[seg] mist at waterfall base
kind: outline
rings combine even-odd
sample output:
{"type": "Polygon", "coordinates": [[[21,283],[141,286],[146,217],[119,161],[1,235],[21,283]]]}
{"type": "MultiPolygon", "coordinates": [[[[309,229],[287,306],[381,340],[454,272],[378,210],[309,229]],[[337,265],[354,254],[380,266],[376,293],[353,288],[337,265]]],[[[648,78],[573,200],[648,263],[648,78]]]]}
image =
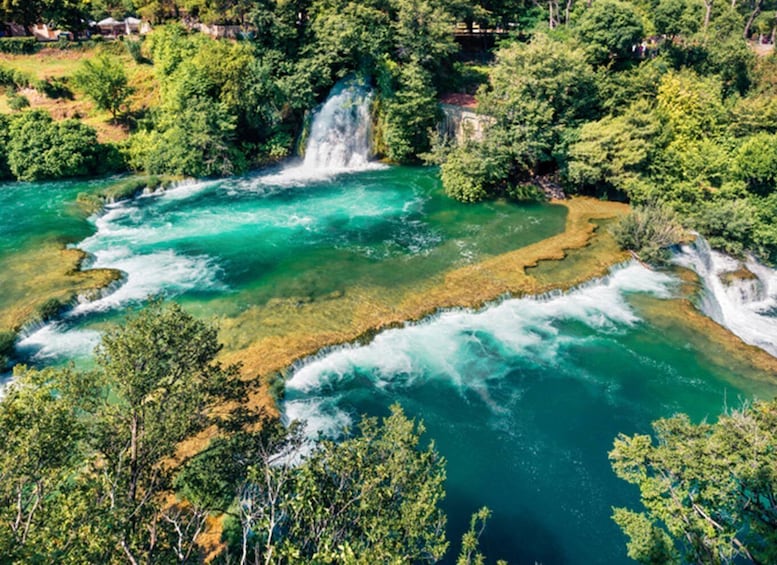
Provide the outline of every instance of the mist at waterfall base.
{"type": "MultiPolygon", "coordinates": [[[[649,432],[650,421],[682,410],[697,420],[718,415],[726,402],[736,404],[739,398],[772,397],[776,388],[713,363],[702,350],[688,346],[691,327],[657,328],[641,304],[672,306],[675,284],[670,276],[631,265],[577,291],[549,298],[509,300],[479,312],[448,312],[422,323],[380,333],[370,345],[337,348],[295,367],[283,409],[288,417],[307,419],[311,431],[335,432],[362,414],[385,415],[390,404],[398,401],[411,416],[422,418],[447,463],[448,533],[455,549],[471,513],[486,504],[494,513],[482,541],[490,559],[507,558],[512,563],[625,563],[625,540],[610,519],[610,506],[638,507],[637,490],[614,478],[606,456],[617,433],[649,432]]],[[[448,270],[538,241],[563,231],[567,210],[553,205],[520,206],[503,202],[463,205],[445,198],[434,170],[397,167],[374,169],[362,136],[369,135],[363,122],[370,95],[357,86],[336,91],[318,113],[331,127],[311,127],[311,142],[319,145],[302,163],[277,172],[216,181],[186,183],[171,191],[109,206],[105,213],[86,222],[66,206],[81,191],[99,191],[101,182],[10,184],[0,189],[0,259],[13,258],[45,237],[68,241],[90,253],[92,267],[119,268],[125,275],[123,283],[97,300],[83,302],[60,320],[29,334],[19,345],[19,356],[40,365],[88,358],[103,329],[153,293],[172,297],[200,317],[235,317],[280,297],[314,302],[367,287],[391,292],[443,274],[448,270]]]]}

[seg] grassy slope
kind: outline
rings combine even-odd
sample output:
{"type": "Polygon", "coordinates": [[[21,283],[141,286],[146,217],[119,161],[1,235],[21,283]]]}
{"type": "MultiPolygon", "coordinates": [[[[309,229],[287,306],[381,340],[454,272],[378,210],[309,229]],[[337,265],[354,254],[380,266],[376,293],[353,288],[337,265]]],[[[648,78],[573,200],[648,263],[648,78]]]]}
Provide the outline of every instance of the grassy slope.
{"type": "MultiPolygon", "coordinates": [[[[116,44],[87,49],[62,50],[51,47],[45,47],[38,53],[31,55],[16,55],[0,54],[0,65],[17,70],[37,79],[48,79],[53,78],[69,80],[83,62],[96,56],[102,50],[106,49],[120,58],[126,70],[131,86],[136,90],[130,101],[130,110],[137,111],[149,108],[157,99],[157,86],[151,66],[138,64],[116,44]]],[[[50,99],[32,89],[24,89],[21,93],[28,97],[32,107],[47,110],[56,120],[75,117],[95,128],[100,142],[117,142],[128,138],[127,128],[111,123],[110,112],[98,110],[83,92],[68,84],[74,94],[74,100],[60,99],[50,99]]],[[[0,113],[9,113],[6,96],[0,96],[0,113]]]]}

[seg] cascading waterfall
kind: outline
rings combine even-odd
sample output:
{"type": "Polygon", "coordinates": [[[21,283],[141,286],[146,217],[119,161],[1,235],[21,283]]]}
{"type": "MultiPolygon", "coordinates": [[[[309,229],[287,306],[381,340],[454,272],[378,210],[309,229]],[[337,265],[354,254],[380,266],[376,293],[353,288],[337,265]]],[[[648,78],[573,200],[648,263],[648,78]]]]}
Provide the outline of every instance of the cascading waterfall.
{"type": "Polygon", "coordinates": [[[749,344],[758,346],[777,358],[777,272],[759,263],[750,256],[743,262],[711,249],[708,242],[699,235],[691,245],[682,245],[672,262],[697,272],[704,286],[700,307],[705,314],[749,344]]]}
{"type": "Polygon", "coordinates": [[[314,114],[302,164],[288,167],[279,173],[261,177],[264,184],[284,184],[317,179],[341,173],[354,172],[381,166],[370,161],[371,154],[371,130],[370,107],[372,100],[372,92],[366,85],[352,78],[347,78],[337,83],[333,88],[327,100],[314,114]]]}
{"type": "Polygon", "coordinates": [[[302,169],[311,171],[330,170],[344,170],[364,167],[369,162],[370,152],[370,136],[371,126],[369,109],[372,98],[371,92],[364,86],[352,81],[337,84],[325,104],[317,112],[313,120],[302,169]]]}

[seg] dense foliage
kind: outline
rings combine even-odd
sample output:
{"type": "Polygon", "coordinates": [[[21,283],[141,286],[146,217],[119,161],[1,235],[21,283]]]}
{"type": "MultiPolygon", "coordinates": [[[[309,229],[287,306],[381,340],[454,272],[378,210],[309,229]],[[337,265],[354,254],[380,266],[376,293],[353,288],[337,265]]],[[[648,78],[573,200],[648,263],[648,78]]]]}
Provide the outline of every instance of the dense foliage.
{"type": "Polygon", "coordinates": [[[237,382],[234,368],[224,368],[212,361],[219,348],[214,330],[184,313],[179,307],[156,304],[105,336],[98,353],[97,371],[87,373],[49,369],[41,371],[19,368],[0,406],[0,435],[4,447],[0,459],[0,553],[11,562],[58,562],[65,563],[176,560],[176,546],[187,541],[176,528],[184,518],[170,509],[161,497],[169,490],[175,471],[164,461],[174,456],[179,442],[221,419],[206,411],[215,400],[233,398],[237,382]]]}
{"type": "Polygon", "coordinates": [[[109,170],[115,159],[108,148],[98,144],[94,129],[75,119],[55,121],[46,113],[41,111],[26,111],[11,117],[0,117],[0,123],[6,122],[7,126],[0,134],[0,178],[9,177],[27,181],[66,177],[94,175],[109,170]]]}
{"type": "Polygon", "coordinates": [[[657,442],[647,435],[619,436],[610,455],[613,467],[619,477],[638,486],[645,509],[641,513],[622,508],[615,509],[614,519],[629,537],[628,553],[631,558],[647,564],[690,563],[729,563],[736,562],[773,563],[777,558],[777,455],[774,448],[777,443],[777,402],[759,403],[723,415],[717,423],[692,424],[685,415],[657,421],[654,425],[657,442]]]}
{"type": "MultiPolygon", "coordinates": [[[[0,552],[4,562],[111,563],[187,562],[202,559],[204,550],[198,543],[209,515],[226,516],[222,559],[227,562],[303,563],[378,562],[437,562],[446,553],[445,516],[439,506],[444,495],[445,463],[432,444],[421,447],[422,425],[408,419],[397,405],[383,421],[364,417],[357,432],[338,442],[307,440],[299,423],[286,428],[278,419],[236,407],[247,386],[237,375],[237,366],[224,367],[213,360],[220,349],[214,328],[194,319],[177,306],[155,302],[103,337],[94,371],[80,373],[70,368],[37,370],[20,367],[0,404],[0,552]],[[207,429],[213,439],[204,451],[187,456],[180,443],[207,429]]],[[[477,532],[467,534],[463,548],[467,554],[477,552],[477,532]]],[[[475,517],[481,526],[488,513],[484,509],[475,517]]]]}
{"type": "Polygon", "coordinates": [[[434,150],[448,194],[465,202],[516,193],[513,189],[543,175],[563,185],[567,191],[628,200],[637,205],[652,205],[673,210],[684,227],[699,231],[715,246],[736,254],[751,250],[765,260],[777,260],[775,175],[777,162],[774,152],[777,56],[757,56],[745,40],[756,30],[772,33],[776,23],[759,20],[763,3],[754,8],[736,3],[713,10],[681,0],[665,0],[649,5],[638,1],[604,0],[587,5],[578,4],[564,17],[550,15],[550,29],[537,26],[526,41],[506,41],[497,49],[489,80],[478,92],[479,107],[487,123],[485,136],[434,150]]]}

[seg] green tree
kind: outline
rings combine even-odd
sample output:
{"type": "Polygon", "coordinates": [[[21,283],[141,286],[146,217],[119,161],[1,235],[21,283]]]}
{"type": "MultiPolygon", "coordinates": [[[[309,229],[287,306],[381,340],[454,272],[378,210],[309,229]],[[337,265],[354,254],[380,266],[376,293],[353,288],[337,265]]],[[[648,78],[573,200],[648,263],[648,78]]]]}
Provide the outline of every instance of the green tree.
{"type": "Polygon", "coordinates": [[[439,108],[435,91],[431,83],[431,76],[418,62],[414,61],[400,68],[399,86],[392,97],[384,101],[383,121],[381,129],[389,158],[399,163],[413,161],[417,155],[429,149],[429,133],[435,126],[438,118],[439,108]]]}
{"type": "Polygon", "coordinates": [[[717,423],[692,424],[687,416],[681,415],[653,423],[657,442],[647,435],[618,436],[610,455],[613,468],[619,477],[639,487],[644,510],[640,512],[616,508],[614,518],[630,539],[628,546],[629,555],[641,563],[672,563],[677,561],[703,563],[729,563],[741,560],[757,563],[771,563],[777,559],[777,471],[775,447],[777,440],[777,402],[757,403],[722,415],[717,423]]]}
{"type": "Polygon", "coordinates": [[[476,201],[491,195],[504,194],[513,187],[534,177],[543,165],[551,164],[559,152],[562,131],[595,114],[597,103],[596,77],[582,50],[563,42],[555,41],[543,34],[537,34],[529,44],[511,43],[499,50],[491,75],[490,85],[478,94],[479,107],[485,109],[491,119],[482,141],[469,141],[451,151],[441,169],[442,181],[449,195],[465,201],[476,201]]]}
{"type": "Polygon", "coordinates": [[[736,175],[747,183],[749,190],[761,194],[766,195],[774,191],[777,186],[777,135],[762,132],[746,138],[737,151],[734,158],[734,171],[736,175]]]}
{"type": "Polygon", "coordinates": [[[35,24],[39,22],[42,15],[43,7],[43,0],[0,0],[0,20],[7,22],[15,22],[24,26],[26,33],[30,33],[30,28],[35,24]]]}
{"type": "Polygon", "coordinates": [[[8,132],[7,153],[8,164],[11,172],[17,179],[28,181],[90,175],[101,171],[101,158],[104,154],[103,148],[98,144],[95,131],[90,127],[77,120],[71,119],[56,122],[46,113],[39,110],[23,112],[12,118],[8,132]]]}
{"type": "Polygon", "coordinates": [[[68,369],[39,371],[18,367],[0,405],[0,441],[3,447],[0,457],[0,555],[9,562],[51,562],[74,563],[100,559],[100,541],[83,536],[89,529],[85,522],[98,519],[97,504],[87,509],[81,505],[84,486],[90,479],[78,475],[92,461],[89,445],[89,422],[84,417],[84,410],[95,399],[95,390],[87,385],[91,380],[68,369]]]}
{"type": "Polygon", "coordinates": [[[654,26],[657,33],[667,35],[671,38],[682,37],[689,39],[698,31],[701,23],[701,14],[702,4],[685,0],[660,0],[652,14],[654,26]]]}
{"type": "Polygon", "coordinates": [[[594,3],[584,11],[574,25],[574,32],[584,45],[593,62],[597,64],[604,64],[613,59],[622,59],[631,55],[633,46],[640,43],[645,35],[640,15],[632,4],[618,0],[601,0],[594,3]]]}
{"type": "Polygon", "coordinates": [[[214,422],[207,410],[214,400],[227,398],[239,384],[236,374],[237,367],[223,367],[213,360],[220,349],[215,328],[196,320],[177,305],[152,302],[148,307],[129,319],[124,326],[106,333],[96,353],[97,365],[110,395],[98,409],[95,441],[102,463],[106,492],[113,505],[111,516],[118,546],[132,563],[145,562],[175,550],[175,532],[164,527],[172,522],[161,510],[159,496],[170,490],[173,472],[163,461],[174,456],[178,444],[214,422]]]}
{"type": "Polygon", "coordinates": [[[569,181],[582,188],[595,188],[607,185],[624,192],[634,197],[643,183],[643,177],[649,174],[648,166],[656,152],[661,125],[654,113],[646,103],[638,103],[623,115],[615,117],[607,116],[598,121],[585,123],[581,128],[577,139],[569,146],[568,155],[567,174],[569,181]]]}
{"type": "Polygon", "coordinates": [[[492,143],[493,136],[483,141],[469,140],[459,144],[447,154],[441,166],[441,179],[447,195],[462,202],[475,202],[483,200],[493,195],[503,193],[507,190],[512,164],[511,156],[507,149],[497,144],[492,143]]]}
{"type": "Polygon", "coordinates": [[[97,58],[85,60],[73,76],[74,84],[86,93],[95,103],[99,109],[111,111],[114,123],[121,108],[126,105],[128,98],[132,92],[132,88],[128,84],[128,79],[121,62],[116,58],[103,52],[97,58]]]}
{"type": "Polygon", "coordinates": [[[13,178],[8,163],[8,143],[10,139],[9,130],[10,122],[10,118],[4,115],[0,115],[0,179],[6,179],[13,178]]]}
{"type": "Polygon", "coordinates": [[[668,73],[662,77],[659,87],[657,99],[657,112],[664,119],[674,135],[686,139],[695,139],[706,136],[714,136],[720,133],[725,114],[723,105],[720,81],[714,77],[701,77],[693,71],[685,70],[678,72],[668,73]]]}
{"type": "Polygon", "coordinates": [[[321,441],[303,463],[295,467],[290,459],[263,462],[252,470],[239,500],[244,532],[249,529],[257,541],[254,549],[264,562],[300,562],[335,563],[359,561],[366,562],[434,562],[443,557],[448,545],[445,539],[445,516],[439,506],[444,494],[444,462],[431,443],[425,450],[419,448],[423,426],[407,418],[398,406],[392,406],[390,415],[380,422],[373,418],[362,418],[358,435],[340,442],[321,441]]]}
{"type": "Polygon", "coordinates": [[[164,173],[202,177],[229,175],[241,172],[246,168],[245,157],[235,145],[237,119],[224,105],[206,98],[194,98],[179,114],[165,113],[154,130],[141,132],[132,137],[129,151],[130,161],[133,167],[153,174],[164,173]]]}

